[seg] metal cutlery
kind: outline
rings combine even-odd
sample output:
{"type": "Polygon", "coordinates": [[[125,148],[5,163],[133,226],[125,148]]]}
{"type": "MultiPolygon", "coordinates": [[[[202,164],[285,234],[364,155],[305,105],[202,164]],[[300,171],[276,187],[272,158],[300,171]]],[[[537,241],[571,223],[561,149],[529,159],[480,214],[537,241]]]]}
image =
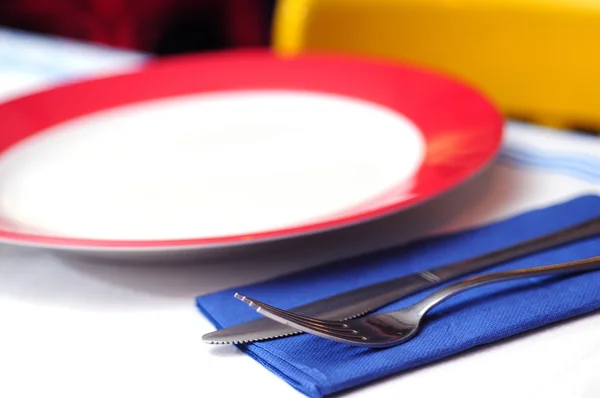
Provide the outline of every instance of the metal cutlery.
{"type": "MultiPolygon", "coordinates": [[[[408,275],[339,294],[290,309],[292,311],[302,315],[337,320],[348,319],[364,315],[393,302],[431,287],[501,263],[600,234],[600,217],[592,219],[554,232],[485,254],[453,263],[423,272],[408,275]]],[[[216,344],[237,344],[287,336],[300,333],[298,330],[266,318],[255,320],[212,332],[202,336],[204,342],[216,344]]]]}
{"type": "Polygon", "coordinates": [[[415,304],[400,310],[343,321],[333,321],[304,316],[294,312],[283,310],[237,293],[235,297],[247,303],[264,316],[293,328],[327,339],[346,344],[374,348],[384,348],[401,344],[416,336],[427,312],[440,303],[457,294],[481,285],[540,275],[583,272],[600,269],[600,256],[588,259],[532,268],[486,274],[476,276],[454,283],[442,288],[415,304]]]}

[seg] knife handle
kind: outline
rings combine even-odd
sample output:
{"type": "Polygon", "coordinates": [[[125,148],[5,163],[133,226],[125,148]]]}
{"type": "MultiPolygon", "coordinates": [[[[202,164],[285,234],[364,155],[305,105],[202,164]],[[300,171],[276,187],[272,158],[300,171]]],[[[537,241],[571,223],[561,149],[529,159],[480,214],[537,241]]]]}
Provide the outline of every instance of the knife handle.
{"type": "Polygon", "coordinates": [[[475,257],[437,268],[428,272],[434,278],[438,278],[442,281],[446,281],[450,279],[480,270],[488,267],[497,264],[531,254],[543,251],[553,247],[580,240],[600,234],[600,217],[595,218],[568,228],[544,235],[540,237],[524,241],[506,248],[487,253],[483,255],[475,257]]]}

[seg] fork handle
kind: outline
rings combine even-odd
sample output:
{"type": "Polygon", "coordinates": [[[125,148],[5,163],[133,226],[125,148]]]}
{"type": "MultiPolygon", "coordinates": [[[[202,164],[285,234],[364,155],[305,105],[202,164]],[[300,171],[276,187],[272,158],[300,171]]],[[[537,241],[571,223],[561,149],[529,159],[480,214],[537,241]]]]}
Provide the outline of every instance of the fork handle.
{"type": "Polygon", "coordinates": [[[573,273],[591,271],[596,269],[600,269],[600,256],[596,256],[587,259],[567,262],[553,265],[536,267],[516,270],[492,273],[475,276],[449,285],[428,296],[410,307],[410,311],[423,317],[431,308],[451,297],[466,290],[486,284],[534,276],[567,273],[573,273]]]}

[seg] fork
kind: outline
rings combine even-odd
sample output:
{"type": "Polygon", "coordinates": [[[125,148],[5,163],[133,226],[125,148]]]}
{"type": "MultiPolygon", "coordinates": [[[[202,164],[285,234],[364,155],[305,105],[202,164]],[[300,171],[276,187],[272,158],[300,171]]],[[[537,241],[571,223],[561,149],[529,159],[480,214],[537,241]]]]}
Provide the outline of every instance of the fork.
{"type": "Polygon", "coordinates": [[[418,333],[424,317],[431,309],[445,300],[466,290],[486,284],[541,275],[584,272],[600,268],[600,256],[587,259],[531,268],[485,274],[472,277],[446,286],[438,290],[424,299],[404,309],[348,320],[328,320],[308,317],[289,311],[283,310],[243,295],[236,293],[234,297],[246,303],[257,310],[257,312],[280,323],[311,334],[341,343],[372,348],[384,348],[401,344],[412,338],[418,333]]]}

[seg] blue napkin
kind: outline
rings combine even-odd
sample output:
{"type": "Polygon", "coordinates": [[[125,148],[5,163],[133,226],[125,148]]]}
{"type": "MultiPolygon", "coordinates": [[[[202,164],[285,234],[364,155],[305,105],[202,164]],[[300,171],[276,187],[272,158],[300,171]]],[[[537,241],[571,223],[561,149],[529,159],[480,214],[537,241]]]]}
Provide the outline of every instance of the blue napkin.
{"type": "MultiPolygon", "coordinates": [[[[600,271],[580,275],[535,277],[480,287],[455,296],[431,311],[419,335],[406,343],[389,349],[376,350],[345,345],[305,334],[238,347],[308,397],[321,397],[432,362],[474,347],[494,342],[526,331],[600,309],[600,271]]],[[[438,266],[498,249],[600,216],[600,196],[585,196],[544,209],[532,211],[497,223],[468,231],[425,240],[396,249],[330,264],[266,282],[219,292],[197,298],[198,307],[219,329],[260,317],[254,310],[233,298],[235,291],[284,308],[289,308],[344,291],[438,266]]],[[[600,255],[600,236],[598,236],[506,263],[482,272],[516,269],[550,264],[600,255]]],[[[432,292],[435,288],[385,307],[381,312],[404,307],[432,292]]]]}

